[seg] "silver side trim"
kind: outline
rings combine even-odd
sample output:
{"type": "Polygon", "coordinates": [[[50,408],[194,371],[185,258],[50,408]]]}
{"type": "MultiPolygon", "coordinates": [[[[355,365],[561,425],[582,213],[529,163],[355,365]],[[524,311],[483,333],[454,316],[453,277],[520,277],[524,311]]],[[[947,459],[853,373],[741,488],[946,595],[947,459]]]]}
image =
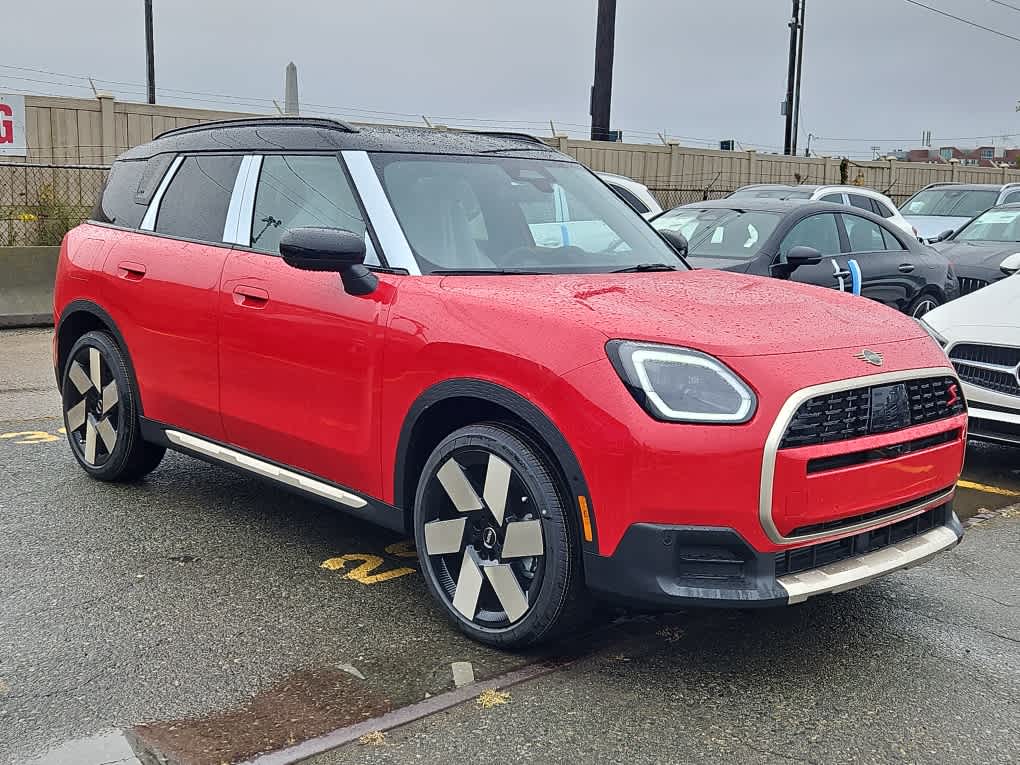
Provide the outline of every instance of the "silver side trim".
{"type": "Polygon", "coordinates": [[[389,267],[406,269],[411,275],[420,275],[421,272],[410,246],[398,221],[367,153],[363,151],[342,151],[342,156],[377,237],[389,267]]]}
{"type": "Polygon", "coordinates": [[[856,557],[811,570],[778,578],[778,583],[787,591],[790,604],[802,602],[813,596],[826,593],[837,593],[860,586],[884,575],[921,564],[943,551],[956,545],[960,538],[948,527],[942,526],[892,546],[856,557]]]}
{"type": "Polygon", "coordinates": [[[234,184],[225,220],[222,238],[222,242],[239,244],[238,238],[240,213],[242,196],[249,176],[251,162],[255,158],[251,155],[247,155],[242,158],[234,184]]]}
{"type": "Polygon", "coordinates": [[[164,434],[172,444],[207,456],[221,462],[353,508],[362,508],[367,506],[367,501],[361,497],[328,484],[250,456],[221,445],[184,433],[168,429],[164,434]]]}
{"type": "Polygon", "coordinates": [[[263,159],[262,155],[254,155],[249,158],[248,172],[239,201],[235,237],[233,242],[242,246],[250,246],[253,215],[257,186],[260,175],[263,159]]]}
{"type": "Polygon", "coordinates": [[[165,174],[152,198],[144,216],[138,228],[144,231],[153,231],[155,226],[160,203],[167,189],[184,160],[184,156],[177,156],[173,161],[165,174]]]}
{"type": "Polygon", "coordinates": [[[838,536],[849,531],[862,531],[869,528],[877,528],[918,511],[916,506],[896,514],[830,531],[792,537],[786,537],[777,528],[772,517],[775,467],[780,444],[788,426],[802,403],[813,397],[846,390],[937,376],[951,377],[959,381],[955,371],[950,367],[934,367],[928,368],[879,374],[832,382],[809,387],[796,392],[783,405],[766,441],[763,457],[759,498],[759,520],[768,538],[779,545],[838,536]]]}

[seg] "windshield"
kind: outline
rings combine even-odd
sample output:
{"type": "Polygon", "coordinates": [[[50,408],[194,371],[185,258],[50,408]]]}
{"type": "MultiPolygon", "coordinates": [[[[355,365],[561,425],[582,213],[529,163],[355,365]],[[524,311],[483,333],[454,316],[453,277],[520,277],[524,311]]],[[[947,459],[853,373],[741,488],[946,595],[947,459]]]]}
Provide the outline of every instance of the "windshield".
{"type": "Polygon", "coordinates": [[[964,190],[949,187],[921,191],[910,199],[901,210],[904,215],[919,216],[972,217],[996,205],[999,193],[997,190],[964,190]]]}
{"type": "Polygon", "coordinates": [[[730,197],[782,199],[810,199],[814,191],[797,190],[789,188],[755,189],[754,188],[735,191],[730,197]]]}
{"type": "Polygon", "coordinates": [[[1020,242],[1020,210],[989,210],[972,221],[953,238],[959,241],[1020,242]]]}
{"type": "Polygon", "coordinates": [[[684,235],[689,242],[688,259],[695,260],[699,257],[745,261],[752,260],[780,222],[782,215],[774,212],[744,211],[729,209],[712,209],[678,208],[655,219],[652,224],[656,229],[673,231],[684,235]]]}
{"type": "Polygon", "coordinates": [[[687,267],[672,248],[631,208],[584,167],[570,162],[500,157],[375,153],[371,157],[394,211],[423,274],[451,272],[486,273],[572,273],[609,272],[645,264],[663,264],[682,269],[687,267]]]}

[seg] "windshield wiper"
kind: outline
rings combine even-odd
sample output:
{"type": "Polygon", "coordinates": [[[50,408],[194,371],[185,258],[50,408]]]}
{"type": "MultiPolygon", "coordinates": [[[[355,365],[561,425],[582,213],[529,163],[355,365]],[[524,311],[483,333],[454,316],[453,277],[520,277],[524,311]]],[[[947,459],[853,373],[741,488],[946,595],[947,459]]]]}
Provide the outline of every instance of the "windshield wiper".
{"type": "Polygon", "coordinates": [[[476,269],[434,269],[429,271],[427,275],[547,275],[552,272],[518,269],[509,269],[480,268],[476,269]]]}
{"type": "Polygon", "coordinates": [[[677,271],[677,267],[669,264],[661,263],[644,263],[612,271],[611,273],[630,273],[647,272],[670,271],[677,271]]]}

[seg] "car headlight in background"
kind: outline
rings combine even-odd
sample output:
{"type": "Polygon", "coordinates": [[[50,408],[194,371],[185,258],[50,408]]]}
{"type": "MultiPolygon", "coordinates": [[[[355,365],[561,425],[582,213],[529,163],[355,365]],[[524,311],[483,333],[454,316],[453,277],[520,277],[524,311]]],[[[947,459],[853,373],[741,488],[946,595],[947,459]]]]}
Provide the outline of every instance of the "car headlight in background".
{"type": "Polygon", "coordinates": [[[950,342],[921,318],[915,319],[920,325],[939,346],[944,351],[950,342]]]}
{"type": "Polygon", "coordinates": [[[637,401],[656,419],[673,422],[734,424],[748,422],[756,411],[757,401],[752,389],[720,361],[704,353],[679,347],[619,340],[607,343],[607,351],[614,366],[637,401]]]}

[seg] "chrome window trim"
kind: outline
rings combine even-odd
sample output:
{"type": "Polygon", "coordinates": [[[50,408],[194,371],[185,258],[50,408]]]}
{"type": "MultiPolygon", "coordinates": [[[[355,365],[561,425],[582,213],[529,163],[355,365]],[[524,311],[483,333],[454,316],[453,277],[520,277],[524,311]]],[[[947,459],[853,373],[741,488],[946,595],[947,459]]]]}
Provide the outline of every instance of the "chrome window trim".
{"type": "Polygon", "coordinates": [[[255,158],[251,155],[244,155],[241,161],[232,191],[224,226],[222,241],[226,243],[243,244],[238,238],[240,234],[240,213],[243,194],[247,184],[252,160],[255,158]]]}
{"type": "Polygon", "coordinates": [[[925,507],[929,508],[948,501],[955,494],[955,489],[946,492],[930,501],[913,505],[897,513],[839,528],[840,529],[787,537],[778,530],[772,517],[775,468],[780,444],[787,428],[801,405],[813,397],[852,389],[938,376],[950,377],[962,385],[954,369],[950,367],[932,367],[927,368],[878,374],[821,384],[802,389],[791,395],[781,409],[768,435],[763,455],[759,496],[759,520],[768,538],[776,544],[786,544],[838,537],[884,526],[917,512],[925,507]]]}
{"type": "Polygon", "coordinates": [[[421,275],[421,271],[373,166],[366,151],[341,151],[341,153],[357,192],[360,197],[370,225],[374,231],[389,267],[396,269],[405,269],[410,275],[421,275]]]}
{"type": "Polygon", "coordinates": [[[139,230],[144,231],[154,231],[160,203],[175,175],[185,159],[184,155],[179,155],[173,161],[167,170],[162,179],[154,194],[139,226],[139,230]]]}
{"type": "Polygon", "coordinates": [[[263,155],[250,155],[248,166],[248,173],[241,194],[238,206],[238,212],[235,237],[233,243],[246,247],[250,246],[252,223],[257,186],[260,175],[263,158],[263,155]]]}

